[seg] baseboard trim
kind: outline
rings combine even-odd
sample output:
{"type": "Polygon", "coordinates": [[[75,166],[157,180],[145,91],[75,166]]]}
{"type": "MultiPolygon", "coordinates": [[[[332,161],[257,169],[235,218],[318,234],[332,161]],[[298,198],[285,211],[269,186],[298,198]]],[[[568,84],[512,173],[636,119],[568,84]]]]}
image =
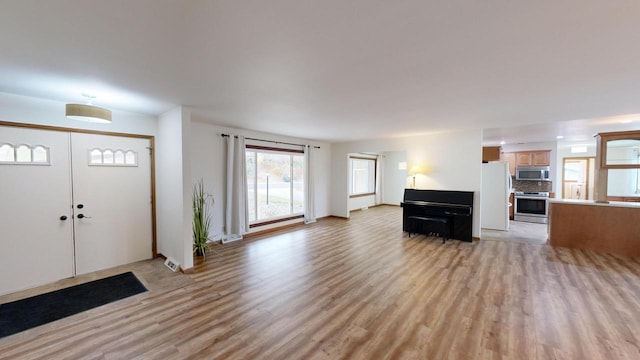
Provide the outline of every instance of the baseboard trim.
{"type": "Polygon", "coordinates": [[[296,226],[304,225],[304,223],[302,222],[297,222],[295,223],[286,224],[281,226],[280,226],[248,233],[247,233],[243,235],[244,239],[250,239],[255,236],[259,236],[264,234],[273,232],[296,226]]]}
{"type": "MultiPolygon", "coordinates": [[[[249,239],[255,236],[259,236],[268,233],[281,230],[292,227],[303,225],[310,225],[314,223],[305,224],[303,221],[287,224],[276,227],[261,230],[249,233],[244,234],[243,237],[245,239],[249,239]]],[[[327,216],[317,217],[316,222],[328,219],[336,216],[328,215],[327,216]]],[[[347,217],[343,219],[348,219],[347,217]]]]}
{"type": "Polygon", "coordinates": [[[332,218],[344,220],[348,220],[351,218],[347,217],[340,216],[334,215],[330,215],[326,218],[332,218]]]}
{"type": "MultiPolygon", "coordinates": [[[[375,204],[367,206],[365,207],[368,209],[381,206],[391,206],[400,207],[400,205],[398,204],[391,204],[385,203],[381,203],[379,204],[375,204]]],[[[363,211],[362,207],[357,209],[354,209],[349,211],[350,213],[352,212],[359,211],[363,211]]]]}
{"type": "Polygon", "coordinates": [[[188,275],[193,273],[194,272],[194,268],[193,267],[185,269],[181,267],[180,266],[180,271],[184,274],[188,275]]]}

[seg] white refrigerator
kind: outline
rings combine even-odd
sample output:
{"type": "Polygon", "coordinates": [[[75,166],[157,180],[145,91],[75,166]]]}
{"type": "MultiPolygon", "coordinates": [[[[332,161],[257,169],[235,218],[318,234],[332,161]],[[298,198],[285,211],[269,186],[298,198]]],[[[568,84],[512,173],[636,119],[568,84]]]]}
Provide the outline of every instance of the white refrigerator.
{"type": "Polygon", "coordinates": [[[509,196],[512,189],[511,176],[507,162],[490,162],[482,164],[481,214],[481,228],[507,231],[509,228],[509,196]]]}

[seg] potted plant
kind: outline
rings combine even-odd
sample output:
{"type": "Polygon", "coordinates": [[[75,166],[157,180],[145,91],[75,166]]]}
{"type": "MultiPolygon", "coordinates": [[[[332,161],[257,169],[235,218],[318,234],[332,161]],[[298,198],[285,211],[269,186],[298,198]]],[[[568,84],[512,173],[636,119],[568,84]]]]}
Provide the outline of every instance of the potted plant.
{"type": "Polygon", "coordinates": [[[211,217],[209,213],[209,202],[213,203],[213,199],[211,195],[205,192],[203,181],[201,178],[193,187],[192,205],[193,213],[192,232],[193,230],[194,253],[198,256],[205,256],[208,243],[210,241],[209,236],[209,231],[211,227],[211,217]]]}

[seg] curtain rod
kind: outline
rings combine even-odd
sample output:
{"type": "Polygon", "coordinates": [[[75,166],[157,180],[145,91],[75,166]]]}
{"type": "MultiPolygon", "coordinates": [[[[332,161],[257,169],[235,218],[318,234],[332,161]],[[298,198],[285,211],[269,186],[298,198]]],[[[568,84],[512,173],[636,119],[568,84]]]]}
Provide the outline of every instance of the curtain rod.
{"type": "Polygon", "coordinates": [[[376,154],[363,152],[358,152],[358,154],[361,154],[369,156],[379,157],[381,156],[380,154],[376,154]]]}
{"type": "MultiPolygon", "coordinates": [[[[246,140],[251,140],[279,144],[297,146],[301,146],[303,147],[308,146],[312,146],[310,145],[298,144],[285,142],[281,142],[277,141],[260,139],[255,138],[245,137],[246,140]]],[[[221,134],[222,137],[228,137],[231,135],[227,134],[221,134]]],[[[319,149],[321,148],[318,146],[313,146],[314,148],[319,149]]],[[[234,137],[237,138],[237,135],[234,137]]]]}

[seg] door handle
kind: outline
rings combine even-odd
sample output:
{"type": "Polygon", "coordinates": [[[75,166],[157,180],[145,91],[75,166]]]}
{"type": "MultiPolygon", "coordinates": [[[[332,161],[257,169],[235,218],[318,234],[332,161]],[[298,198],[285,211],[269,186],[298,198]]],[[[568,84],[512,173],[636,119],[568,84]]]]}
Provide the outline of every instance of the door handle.
{"type": "Polygon", "coordinates": [[[62,221],[63,221],[67,220],[67,216],[63,215],[62,217],[61,215],[59,219],[62,221]]]}
{"type": "Polygon", "coordinates": [[[91,219],[91,217],[87,216],[86,216],[83,214],[78,214],[77,217],[79,219],[88,218],[86,219],[91,219]]]}

